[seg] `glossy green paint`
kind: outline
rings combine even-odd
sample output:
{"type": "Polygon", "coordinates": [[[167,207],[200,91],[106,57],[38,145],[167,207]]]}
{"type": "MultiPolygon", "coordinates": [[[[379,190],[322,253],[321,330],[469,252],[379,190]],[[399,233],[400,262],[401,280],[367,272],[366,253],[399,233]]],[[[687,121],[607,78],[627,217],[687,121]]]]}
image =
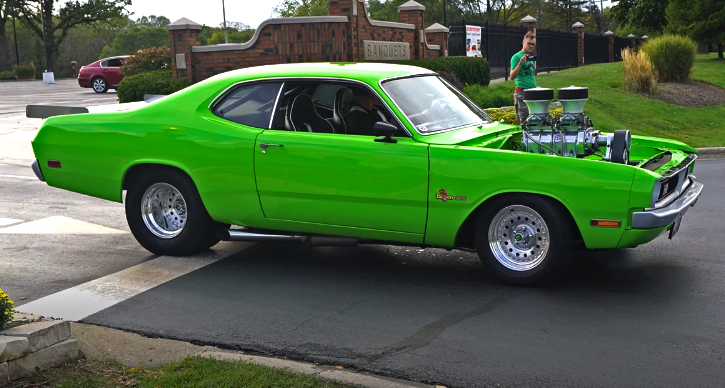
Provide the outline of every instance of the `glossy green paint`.
{"type": "MultiPolygon", "coordinates": [[[[520,127],[495,122],[425,136],[418,134],[381,88],[380,81],[393,77],[430,74],[428,70],[405,66],[374,64],[295,64],[258,67],[220,74],[141,108],[118,112],[60,116],[46,119],[32,145],[48,185],[120,202],[123,182],[132,167],[153,164],[171,166],[186,172],[194,181],[210,216],[220,222],[277,230],[325,234],[452,247],[464,221],[494,196],[520,192],[546,196],[560,202],[571,214],[588,248],[612,248],[639,244],[657,236],[663,230],[631,231],[631,214],[648,206],[658,174],[634,167],[593,160],[505,151],[520,132],[520,127]],[[268,78],[331,78],[358,81],[374,89],[413,136],[394,143],[375,142],[373,137],[265,130],[237,124],[215,116],[209,108],[216,97],[235,84],[268,78]],[[592,218],[623,220],[623,228],[594,228],[589,225],[592,218]],[[63,169],[48,169],[47,160],[61,160],[63,169]],[[284,144],[280,147],[259,148],[262,143],[284,144]]],[[[695,152],[685,144],[662,139],[634,137],[633,159],[649,159],[669,149],[695,152]]]]}

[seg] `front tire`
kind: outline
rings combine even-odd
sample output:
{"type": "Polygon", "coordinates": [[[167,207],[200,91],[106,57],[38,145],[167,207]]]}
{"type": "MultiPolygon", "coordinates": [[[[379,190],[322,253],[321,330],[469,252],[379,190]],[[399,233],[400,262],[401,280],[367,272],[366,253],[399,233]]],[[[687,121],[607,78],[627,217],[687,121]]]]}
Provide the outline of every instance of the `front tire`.
{"type": "Polygon", "coordinates": [[[195,186],[189,177],[177,171],[162,169],[147,171],[133,180],[128,189],[125,204],[127,222],[135,238],[147,250],[158,255],[186,256],[205,250],[219,242],[214,231],[222,226],[211,219],[204,206],[195,186]]]}
{"type": "Polygon", "coordinates": [[[520,285],[532,285],[552,282],[560,277],[569,265],[572,256],[574,231],[571,222],[561,206],[549,199],[534,195],[509,195],[495,200],[482,211],[477,220],[476,233],[476,248],[480,259],[488,269],[500,278],[508,282],[520,285]]]}

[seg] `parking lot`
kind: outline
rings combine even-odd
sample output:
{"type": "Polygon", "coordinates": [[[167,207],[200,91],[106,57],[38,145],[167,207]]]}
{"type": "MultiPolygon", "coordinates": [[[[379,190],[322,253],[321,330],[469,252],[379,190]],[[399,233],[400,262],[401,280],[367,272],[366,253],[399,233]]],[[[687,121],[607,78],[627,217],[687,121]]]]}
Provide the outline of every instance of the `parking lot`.
{"type": "Polygon", "coordinates": [[[34,158],[30,144],[42,120],[24,118],[26,104],[85,106],[116,103],[115,91],[102,94],[78,87],[76,80],[61,80],[51,86],[37,82],[0,82],[0,286],[16,302],[18,311],[36,313],[145,334],[351,368],[419,382],[436,383],[451,387],[530,386],[587,387],[725,387],[725,240],[719,236],[725,211],[725,160],[699,160],[695,173],[706,185],[702,198],[687,214],[676,238],[668,241],[666,234],[649,244],[631,249],[580,252],[575,266],[559,285],[543,288],[511,287],[488,275],[474,253],[377,245],[355,247],[313,247],[275,243],[220,243],[208,252],[187,258],[157,257],[139,246],[126,225],[123,205],[52,188],[36,179],[29,166],[34,158]]]}

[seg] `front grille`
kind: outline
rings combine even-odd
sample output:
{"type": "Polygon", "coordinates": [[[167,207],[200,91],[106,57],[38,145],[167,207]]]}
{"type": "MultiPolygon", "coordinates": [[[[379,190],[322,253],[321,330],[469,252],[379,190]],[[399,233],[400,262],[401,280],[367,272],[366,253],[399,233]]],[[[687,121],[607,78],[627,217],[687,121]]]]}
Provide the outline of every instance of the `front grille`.
{"type": "Polygon", "coordinates": [[[664,198],[674,192],[676,188],[679,178],[679,174],[669,178],[663,179],[661,183],[659,197],[658,195],[658,200],[664,198]]]}
{"type": "Polygon", "coordinates": [[[688,181],[687,175],[690,171],[690,167],[697,157],[695,154],[690,154],[677,165],[663,174],[663,176],[658,183],[659,187],[654,196],[653,194],[653,202],[651,207],[657,208],[665,206],[671,202],[680,195],[683,189],[683,184],[688,181]]]}

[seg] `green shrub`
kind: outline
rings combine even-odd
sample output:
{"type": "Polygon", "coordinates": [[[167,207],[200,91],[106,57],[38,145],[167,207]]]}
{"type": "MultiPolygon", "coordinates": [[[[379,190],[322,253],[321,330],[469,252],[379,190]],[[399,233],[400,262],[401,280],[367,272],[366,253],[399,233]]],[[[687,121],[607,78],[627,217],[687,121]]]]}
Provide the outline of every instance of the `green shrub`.
{"type": "Polygon", "coordinates": [[[485,87],[480,85],[471,85],[464,88],[463,92],[476,103],[483,108],[496,108],[513,105],[513,90],[507,88],[492,86],[485,87]]]}
{"type": "Polygon", "coordinates": [[[654,38],[643,44],[640,50],[644,52],[648,55],[658,74],[660,81],[674,81],[678,82],[688,80],[695,61],[697,50],[697,44],[688,37],[676,35],[671,35],[667,34],[660,37],[654,38]]]}
{"type": "Polygon", "coordinates": [[[35,77],[35,69],[33,66],[27,65],[15,65],[14,68],[14,72],[17,78],[20,79],[34,79],[35,77]]]}
{"type": "Polygon", "coordinates": [[[14,79],[16,78],[14,72],[12,71],[0,71],[0,80],[5,80],[14,79]]]}
{"type": "Polygon", "coordinates": [[[622,53],[624,72],[624,82],[625,90],[637,92],[652,93],[656,85],[657,72],[645,52],[641,51],[637,52],[628,49],[624,49],[622,53]]]}
{"type": "Polygon", "coordinates": [[[6,294],[0,288],[0,330],[2,330],[8,323],[12,321],[14,313],[18,312],[14,310],[14,302],[10,300],[8,295],[6,294]]]}
{"type": "Polygon", "coordinates": [[[176,92],[191,85],[188,81],[176,79],[172,76],[171,70],[156,70],[135,75],[124,78],[119,85],[117,93],[119,102],[122,103],[137,101],[142,101],[145,94],[166,95],[176,92]]]}
{"type": "Polygon", "coordinates": [[[129,57],[125,62],[121,69],[121,73],[125,76],[131,76],[147,72],[156,70],[171,69],[171,60],[169,48],[164,46],[140,50],[135,54],[129,57]]]}
{"type": "MultiPolygon", "coordinates": [[[[519,124],[518,117],[517,118],[515,107],[508,107],[506,108],[497,108],[485,109],[486,113],[488,113],[494,120],[499,121],[503,120],[504,123],[509,124],[515,125],[519,124]]],[[[550,115],[555,119],[559,119],[563,114],[563,108],[555,108],[549,110],[550,115]]]]}
{"type": "Polygon", "coordinates": [[[487,86],[490,81],[490,66],[486,59],[475,57],[460,57],[446,57],[390,62],[396,64],[416,66],[421,67],[437,72],[445,71],[453,74],[466,86],[478,84],[479,85],[487,86]]]}

